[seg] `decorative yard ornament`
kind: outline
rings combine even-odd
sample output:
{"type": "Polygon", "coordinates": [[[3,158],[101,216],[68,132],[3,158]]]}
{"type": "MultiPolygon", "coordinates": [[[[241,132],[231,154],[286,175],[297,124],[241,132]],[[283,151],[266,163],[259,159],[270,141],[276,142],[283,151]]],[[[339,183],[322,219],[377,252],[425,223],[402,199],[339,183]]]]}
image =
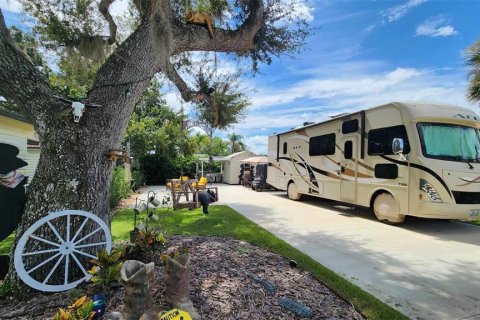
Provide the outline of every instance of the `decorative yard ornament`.
{"type": "Polygon", "coordinates": [[[74,122],[79,122],[81,117],[82,116],[85,109],[85,104],[84,104],[80,102],[72,102],[73,113],[74,117],[74,122]]]}
{"type": "Polygon", "coordinates": [[[37,290],[49,292],[65,291],[73,288],[82,282],[92,277],[87,271],[91,259],[96,259],[95,253],[102,249],[110,253],[112,244],[110,231],[106,223],[97,216],[88,212],[77,210],[66,210],[48,214],[29,227],[21,237],[14,252],[14,263],[17,274],[27,285],[37,290]],[[53,237],[45,237],[49,233],[53,237]]]}

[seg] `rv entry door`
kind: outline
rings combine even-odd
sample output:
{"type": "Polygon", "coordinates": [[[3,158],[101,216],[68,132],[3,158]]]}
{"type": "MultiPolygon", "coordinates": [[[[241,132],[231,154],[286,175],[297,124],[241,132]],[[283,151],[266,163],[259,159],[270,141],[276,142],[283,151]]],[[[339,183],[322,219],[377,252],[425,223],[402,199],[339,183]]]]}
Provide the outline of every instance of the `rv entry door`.
{"type": "Polygon", "coordinates": [[[342,152],[340,165],[341,167],[340,196],[341,201],[350,202],[352,203],[356,201],[357,168],[358,154],[357,137],[353,135],[342,138],[341,144],[342,152]]]}

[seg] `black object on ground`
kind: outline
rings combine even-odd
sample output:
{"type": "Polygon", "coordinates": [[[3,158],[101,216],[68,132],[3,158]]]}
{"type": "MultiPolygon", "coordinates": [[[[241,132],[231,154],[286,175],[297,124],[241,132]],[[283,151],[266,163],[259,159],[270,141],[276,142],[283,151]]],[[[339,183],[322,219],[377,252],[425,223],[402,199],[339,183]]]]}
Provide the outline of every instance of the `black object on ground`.
{"type": "Polygon", "coordinates": [[[297,267],[297,262],[294,260],[290,260],[289,263],[290,267],[294,268],[297,267]]]}
{"type": "Polygon", "coordinates": [[[209,189],[210,190],[204,191],[200,191],[198,194],[198,199],[201,204],[203,208],[203,213],[207,214],[209,213],[208,210],[209,204],[216,201],[216,195],[214,191],[209,189]]]}

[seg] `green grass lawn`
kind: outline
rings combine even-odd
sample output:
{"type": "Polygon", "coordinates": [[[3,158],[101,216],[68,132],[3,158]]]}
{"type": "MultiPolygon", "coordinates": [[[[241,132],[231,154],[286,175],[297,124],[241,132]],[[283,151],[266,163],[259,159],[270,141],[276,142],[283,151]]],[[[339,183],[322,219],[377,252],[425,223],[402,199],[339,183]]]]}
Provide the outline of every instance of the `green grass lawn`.
{"type": "MultiPolygon", "coordinates": [[[[171,211],[167,212],[156,210],[160,217],[159,223],[169,235],[194,235],[230,237],[251,243],[281,255],[288,259],[295,259],[300,267],[309,271],[317,278],[345,299],[352,302],[355,306],[359,310],[370,319],[409,319],[403,315],[325,267],[266,230],[249,220],[229,207],[217,205],[209,207],[210,215],[204,215],[200,209],[191,211],[187,210],[171,211]]],[[[116,215],[112,223],[113,240],[129,239],[129,232],[133,227],[133,210],[123,210],[116,215]]]]}

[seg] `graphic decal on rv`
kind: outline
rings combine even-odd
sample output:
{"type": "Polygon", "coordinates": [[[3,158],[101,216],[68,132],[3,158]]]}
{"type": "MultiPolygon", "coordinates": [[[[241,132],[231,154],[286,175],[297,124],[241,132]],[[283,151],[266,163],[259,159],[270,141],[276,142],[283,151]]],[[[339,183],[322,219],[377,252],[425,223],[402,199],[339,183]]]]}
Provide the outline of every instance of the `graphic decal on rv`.
{"type": "Polygon", "coordinates": [[[475,178],[465,177],[459,177],[459,179],[467,182],[467,183],[459,185],[455,185],[458,186],[465,186],[469,185],[473,183],[480,183],[480,176],[479,176],[475,178]]]}
{"type": "Polygon", "coordinates": [[[314,174],[312,169],[302,157],[297,153],[295,154],[302,160],[305,165],[305,167],[308,172],[310,177],[310,182],[317,188],[315,189],[319,189],[319,186],[317,180],[316,182],[315,174],[314,174]]]}
{"type": "MultiPolygon", "coordinates": [[[[410,166],[417,169],[424,171],[430,174],[440,182],[447,191],[450,196],[452,198],[452,194],[450,190],[444,180],[436,173],[432,170],[428,168],[418,164],[412,163],[410,163],[410,166]]],[[[407,168],[409,164],[407,162],[403,161],[396,160],[386,156],[382,155],[379,155],[386,160],[403,166],[407,166],[407,168]]]]}

